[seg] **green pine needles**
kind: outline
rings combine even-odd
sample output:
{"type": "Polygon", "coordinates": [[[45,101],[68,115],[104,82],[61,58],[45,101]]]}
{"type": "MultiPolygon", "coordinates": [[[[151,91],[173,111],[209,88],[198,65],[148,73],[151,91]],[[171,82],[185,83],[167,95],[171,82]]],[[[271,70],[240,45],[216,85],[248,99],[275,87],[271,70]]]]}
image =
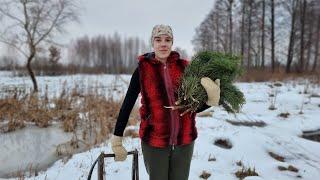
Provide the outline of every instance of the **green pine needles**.
{"type": "Polygon", "coordinates": [[[178,90],[178,100],[180,107],[190,109],[193,113],[207,101],[207,94],[205,90],[200,83],[201,77],[208,77],[213,80],[220,79],[220,90],[221,88],[219,105],[222,105],[226,111],[234,113],[239,112],[240,109],[245,102],[245,99],[243,94],[237,87],[232,84],[236,78],[238,76],[242,73],[242,69],[240,63],[240,57],[216,52],[206,51],[197,53],[193,58],[189,66],[187,66],[181,79],[180,86],[178,90]]]}

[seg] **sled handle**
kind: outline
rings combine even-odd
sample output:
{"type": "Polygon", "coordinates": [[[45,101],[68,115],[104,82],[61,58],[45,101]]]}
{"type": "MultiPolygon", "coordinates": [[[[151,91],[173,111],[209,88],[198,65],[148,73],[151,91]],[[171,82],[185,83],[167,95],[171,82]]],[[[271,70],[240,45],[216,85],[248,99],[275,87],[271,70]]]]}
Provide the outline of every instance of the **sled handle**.
{"type": "MultiPolygon", "coordinates": [[[[101,152],[101,153],[98,157],[94,162],[90,169],[87,180],[91,180],[92,173],[95,166],[98,162],[98,180],[104,180],[104,175],[103,171],[104,167],[104,158],[109,157],[115,157],[115,154],[104,154],[104,152],[101,152]]],[[[132,180],[139,180],[138,162],[138,152],[136,148],[134,151],[130,151],[129,150],[128,155],[133,155],[132,170],[132,180]]]]}

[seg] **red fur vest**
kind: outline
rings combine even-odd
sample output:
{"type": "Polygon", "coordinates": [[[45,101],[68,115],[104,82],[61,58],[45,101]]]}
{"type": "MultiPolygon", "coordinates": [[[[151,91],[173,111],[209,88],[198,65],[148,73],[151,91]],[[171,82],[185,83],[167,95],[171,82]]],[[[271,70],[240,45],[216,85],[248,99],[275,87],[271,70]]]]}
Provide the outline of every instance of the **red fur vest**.
{"type": "Polygon", "coordinates": [[[197,138],[197,132],[195,124],[195,117],[196,113],[187,113],[181,117],[180,115],[184,110],[173,110],[163,107],[173,105],[173,102],[177,100],[177,92],[180,81],[185,68],[189,64],[187,60],[181,59],[178,53],[174,51],[172,51],[165,65],[154,58],[154,53],[149,53],[139,56],[139,69],[141,93],[141,106],[139,110],[141,118],[139,133],[140,139],[154,147],[165,147],[169,145],[185,145],[190,143],[197,138]],[[168,89],[173,90],[168,92],[168,89]]]}

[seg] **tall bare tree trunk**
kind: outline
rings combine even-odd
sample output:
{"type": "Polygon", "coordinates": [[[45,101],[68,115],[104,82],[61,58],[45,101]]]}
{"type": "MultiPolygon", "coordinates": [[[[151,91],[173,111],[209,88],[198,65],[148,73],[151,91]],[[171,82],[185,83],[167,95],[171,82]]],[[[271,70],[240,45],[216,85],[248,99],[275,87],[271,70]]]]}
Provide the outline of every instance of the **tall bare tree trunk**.
{"type": "Polygon", "coordinates": [[[293,58],[293,49],[295,42],[295,34],[296,30],[295,26],[296,16],[296,10],[297,2],[298,1],[294,0],[292,2],[292,11],[291,26],[290,35],[288,51],[286,67],[286,73],[290,73],[291,71],[291,65],[293,58]]]}
{"type": "Polygon", "coordinates": [[[220,46],[219,48],[220,44],[220,38],[219,40],[220,36],[220,30],[219,26],[220,28],[219,22],[220,24],[219,20],[220,16],[219,18],[219,14],[216,14],[216,37],[217,47],[217,51],[220,51],[220,46]]]}
{"type": "Polygon", "coordinates": [[[231,53],[233,53],[232,46],[233,30],[232,16],[232,12],[233,0],[229,0],[229,53],[233,54],[231,53]]]}
{"type": "Polygon", "coordinates": [[[271,62],[272,72],[274,72],[275,68],[275,45],[274,30],[274,0],[271,0],[271,62]]]}
{"type": "Polygon", "coordinates": [[[252,16],[251,18],[252,12],[252,0],[249,0],[249,14],[248,19],[249,17],[248,32],[248,53],[247,51],[248,55],[248,60],[247,69],[249,69],[251,64],[251,34],[252,20],[252,16]]]}
{"type": "Polygon", "coordinates": [[[300,73],[303,72],[304,68],[304,34],[305,18],[306,4],[306,0],[303,0],[303,3],[301,9],[302,7],[301,12],[302,10],[301,14],[300,23],[301,27],[300,42],[300,56],[298,70],[300,73]]]}
{"type": "MultiPolygon", "coordinates": [[[[305,66],[305,71],[309,71],[309,67],[311,55],[311,53],[313,45],[312,34],[313,36],[313,23],[314,25],[313,21],[307,20],[309,21],[308,25],[309,23],[308,36],[307,52],[307,54],[305,66]]],[[[312,17],[314,16],[313,11],[311,8],[311,12],[310,16],[312,17]]]]}
{"type": "Polygon", "coordinates": [[[261,45],[261,59],[262,57],[261,62],[262,60],[261,65],[263,69],[265,66],[265,40],[264,42],[265,36],[265,0],[262,1],[262,7],[263,5],[262,10],[263,10],[262,13],[262,24],[261,31],[262,29],[261,45]]]}
{"type": "Polygon", "coordinates": [[[317,24],[316,37],[315,52],[313,65],[312,70],[312,72],[315,72],[316,70],[318,58],[319,50],[320,32],[320,18],[318,15],[317,24]]]}
{"type": "Polygon", "coordinates": [[[244,56],[244,28],[245,12],[245,1],[243,1],[242,4],[242,13],[241,28],[241,55],[242,61],[241,59],[241,64],[243,67],[244,58],[243,60],[244,56]]]}
{"type": "Polygon", "coordinates": [[[36,51],[35,47],[31,46],[33,47],[30,47],[30,55],[28,56],[27,63],[27,69],[32,81],[34,89],[33,87],[33,91],[35,92],[38,92],[38,87],[36,79],[33,71],[31,67],[31,63],[35,56],[36,52],[36,51]]]}

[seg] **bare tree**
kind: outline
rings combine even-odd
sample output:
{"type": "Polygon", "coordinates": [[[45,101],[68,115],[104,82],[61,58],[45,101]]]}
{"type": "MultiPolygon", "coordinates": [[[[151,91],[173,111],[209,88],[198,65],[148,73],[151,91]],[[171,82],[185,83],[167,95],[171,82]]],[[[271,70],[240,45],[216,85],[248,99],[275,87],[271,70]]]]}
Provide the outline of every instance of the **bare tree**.
{"type": "Polygon", "coordinates": [[[262,20],[261,31],[262,35],[261,36],[261,61],[262,59],[261,65],[263,69],[265,66],[265,0],[262,0],[262,18],[261,22],[262,20]]]}
{"type": "Polygon", "coordinates": [[[252,0],[248,0],[249,9],[249,13],[248,20],[249,18],[248,27],[248,50],[247,54],[248,52],[247,59],[248,57],[247,67],[249,70],[249,66],[250,68],[252,62],[250,61],[252,61],[251,56],[251,47],[252,39],[251,41],[252,25],[252,13],[253,9],[252,4],[253,3],[252,0]]]}
{"type": "Polygon", "coordinates": [[[291,27],[290,31],[289,44],[287,58],[286,69],[286,73],[290,73],[291,64],[293,59],[293,49],[295,41],[296,33],[296,22],[297,4],[297,0],[292,0],[291,3],[288,0],[287,3],[290,3],[287,8],[289,12],[291,15],[291,27]]]}
{"type": "Polygon", "coordinates": [[[78,13],[76,4],[76,0],[1,0],[0,5],[0,13],[2,25],[2,28],[0,32],[0,42],[4,43],[13,47],[19,51],[26,59],[28,72],[33,82],[34,92],[38,91],[37,82],[33,71],[31,65],[32,60],[35,58],[39,50],[44,43],[53,43],[53,36],[64,31],[64,28],[67,23],[78,20],[78,13]]]}
{"type": "Polygon", "coordinates": [[[306,24],[308,25],[307,28],[308,32],[308,36],[307,41],[305,45],[307,50],[307,56],[305,62],[304,69],[305,71],[309,71],[309,67],[311,56],[311,54],[313,46],[313,37],[315,33],[314,32],[314,19],[315,15],[313,6],[310,6],[310,8],[307,8],[306,17],[306,24]]]}
{"type": "Polygon", "coordinates": [[[242,60],[241,61],[241,62],[242,67],[244,63],[243,56],[244,58],[245,44],[245,38],[244,40],[245,32],[245,16],[246,12],[245,14],[246,8],[246,0],[242,0],[241,7],[241,28],[240,32],[241,34],[241,38],[240,42],[241,44],[241,48],[240,52],[242,60]]]}
{"type": "Polygon", "coordinates": [[[300,20],[300,29],[301,27],[300,31],[301,29],[300,40],[300,55],[299,62],[298,71],[301,72],[304,70],[304,45],[305,47],[304,42],[304,38],[305,32],[304,34],[305,28],[305,20],[306,4],[306,0],[304,0],[300,2],[301,13],[300,20]]]}
{"type": "Polygon", "coordinates": [[[228,0],[229,5],[228,3],[229,20],[229,53],[233,54],[231,53],[233,53],[232,49],[233,43],[232,45],[233,37],[233,27],[232,12],[232,8],[234,1],[235,0],[228,0]]]}
{"type": "Polygon", "coordinates": [[[315,72],[316,70],[317,64],[319,53],[319,49],[320,33],[320,16],[318,16],[317,19],[317,24],[316,35],[315,44],[316,42],[315,47],[315,51],[314,60],[312,68],[312,71],[315,72]]]}
{"type": "Polygon", "coordinates": [[[274,0],[271,0],[271,62],[272,72],[274,72],[275,68],[275,35],[274,30],[275,18],[274,9],[275,5],[274,0]]]}

